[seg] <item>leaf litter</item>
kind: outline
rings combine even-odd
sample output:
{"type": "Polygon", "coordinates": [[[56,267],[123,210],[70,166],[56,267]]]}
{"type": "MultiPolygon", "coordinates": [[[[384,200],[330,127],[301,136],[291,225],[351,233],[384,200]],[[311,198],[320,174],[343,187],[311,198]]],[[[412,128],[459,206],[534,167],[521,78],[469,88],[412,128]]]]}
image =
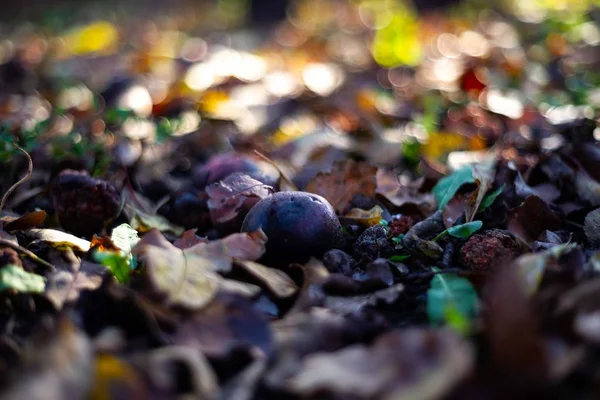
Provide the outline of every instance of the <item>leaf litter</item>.
{"type": "MultiPolygon", "coordinates": [[[[160,20],[119,21],[120,14],[76,27],[4,32],[11,47],[0,64],[0,159],[3,167],[0,208],[0,398],[302,399],[591,398],[600,382],[596,369],[600,339],[600,253],[598,109],[597,5],[579,2],[567,24],[559,4],[539,2],[526,7],[536,18],[525,16],[522,7],[484,14],[469,0],[457,12],[430,13],[429,2],[388,1],[383,8],[371,1],[296,1],[276,24],[256,30],[227,13],[230,1],[202,6],[203,18],[172,19],[167,28],[160,20]],[[220,35],[207,34],[221,24],[220,35]]],[[[254,0],[248,16],[254,18],[261,1],[254,0]]]]}

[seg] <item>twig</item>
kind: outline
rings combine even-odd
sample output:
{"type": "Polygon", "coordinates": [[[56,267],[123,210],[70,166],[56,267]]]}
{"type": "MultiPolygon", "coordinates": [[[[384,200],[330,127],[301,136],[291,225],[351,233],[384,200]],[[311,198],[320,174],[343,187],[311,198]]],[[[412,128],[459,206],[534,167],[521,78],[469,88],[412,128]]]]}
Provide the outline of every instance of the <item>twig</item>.
{"type": "Polygon", "coordinates": [[[2,198],[0,202],[0,214],[8,198],[16,188],[26,181],[31,177],[33,170],[33,163],[31,158],[29,154],[23,149],[17,145],[13,144],[17,149],[24,153],[27,158],[28,162],[28,170],[26,175],[10,187],[6,192],[2,198]]]}
{"type": "Polygon", "coordinates": [[[0,245],[3,246],[9,247],[25,255],[30,258],[35,262],[49,269],[50,270],[54,271],[55,269],[54,265],[42,259],[35,254],[29,250],[15,243],[5,239],[0,238],[0,245]]]}
{"type": "Polygon", "coordinates": [[[275,169],[279,172],[281,180],[283,180],[287,186],[288,185],[294,192],[298,190],[297,186],[290,180],[274,161],[273,161],[268,157],[257,150],[254,150],[254,153],[265,161],[272,165],[275,169]]]}

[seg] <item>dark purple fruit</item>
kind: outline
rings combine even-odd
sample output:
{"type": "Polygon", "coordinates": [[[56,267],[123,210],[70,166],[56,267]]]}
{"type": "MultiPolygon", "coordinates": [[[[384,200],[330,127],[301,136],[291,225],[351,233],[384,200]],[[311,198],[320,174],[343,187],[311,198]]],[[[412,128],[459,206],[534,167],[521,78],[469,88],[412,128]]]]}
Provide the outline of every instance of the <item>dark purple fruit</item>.
{"type": "Polygon", "coordinates": [[[205,164],[194,171],[193,178],[194,183],[197,187],[202,188],[219,181],[236,172],[241,172],[267,185],[276,187],[279,179],[279,172],[270,164],[250,155],[235,153],[228,153],[213,157],[205,164]]]}
{"type": "Polygon", "coordinates": [[[60,225],[66,230],[76,235],[88,237],[99,232],[119,214],[121,201],[119,192],[113,185],[106,181],[92,177],[85,171],[64,170],[55,180],[52,189],[53,204],[59,219],[60,225]]]}
{"type": "Polygon", "coordinates": [[[160,207],[158,213],[164,216],[170,221],[177,225],[181,226],[187,229],[197,228],[200,232],[204,232],[211,227],[209,211],[207,204],[208,197],[204,191],[186,190],[174,194],[167,203],[160,207]]]}
{"type": "Polygon", "coordinates": [[[323,197],[308,192],[278,192],[258,202],[250,211],[244,220],[242,227],[242,232],[252,232],[262,228],[268,238],[265,260],[268,263],[275,263],[282,265],[293,262],[302,263],[308,260],[311,256],[320,257],[327,251],[341,245],[343,239],[341,226],[333,208],[323,197]]]}

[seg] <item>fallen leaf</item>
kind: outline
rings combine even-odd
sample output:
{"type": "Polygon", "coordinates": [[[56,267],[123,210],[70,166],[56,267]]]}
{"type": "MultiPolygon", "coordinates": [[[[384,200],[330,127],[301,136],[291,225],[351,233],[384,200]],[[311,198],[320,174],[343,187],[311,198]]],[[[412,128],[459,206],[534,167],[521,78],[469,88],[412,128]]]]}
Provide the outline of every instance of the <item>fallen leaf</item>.
{"type": "Polygon", "coordinates": [[[131,219],[130,224],[131,227],[141,233],[146,233],[153,229],[157,229],[162,232],[169,232],[179,237],[185,230],[184,228],[173,224],[163,216],[159,215],[153,215],[140,210],[135,210],[131,219]]]}
{"type": "Polygon", "coordinates": [[[130,260],[129,256],[124,256],[121,254],[115,252],[95,251],[93,255],[94,260],[100,263],[107,268],[120,283],[125,284],[129,282],[130,274],[132,269],[130,264],[130,260]]]}
{"type": "Polygon", "coordinates": [[[45,294],[58,310],[61,310],[65,304],[72,303],[78,300],[82,290],[94,290],[100,287],[103,278],[108,272],[105,266],[87,261],[78,259],[70,248],[60,252],[54,250],[54,254],[50,254],[49,257],[56,269],[48,272],[45,277],[47,281],[45,290],[45,294]]]}
{"type": "Polygon", "coordinates": [[[472,221],[475,215],[479,210],[485,195],[492,185],[494,181],[495,171],[494,165],[484,164],[478,164],[473,167],[472,173],[478,188],[470,195],[465,205],[465,213],[466,221],[468,222],[472,221]]]}
{"type": "Polygon", "coordinates": [[[66,398],[79,399],[86,398],[92,385],[93,369],[93,349],[88,337],[77,329],[69,322],[62,320],[55,329],[50,331],[46,328],[38,330],[36,334],[36,340],[29,341],[18,365],[14,365],[11,371],[16,379],[3,387],[2,398],[8,400],[26,399],[31,400],[66,399],[66,398]]]}
{"type": "Polygon", "coordinates": [[[363,162],[357,162],[353,160],[335,162],[331,172],[327,173],[321,172],[307,184],[306,191],[320,195],[327,199],[338,213],[344,214],[355,196],[360,195],[369,198],[375,197],[376,191],[376,176],[377,168],[363,162]]]}
{"type": "Polygon", "coordinates": [[[31,229],[22,231],[23,235],[35,241],[39,241],[47,243],[53,247],[58,249],[65,248],[72,248],[77,251],[85,253],[90,249],[91,243],[88,241],[62,231],[50,229],[31,229]]]}
{"type": "Polygon", "coordinates": [[[176,247],[182,249],[190,248],[199,243],[205,243],[209,241],[207,239],[201,238],[196,235],[194,230],[187,230],[182,234],[180,238],[176,239],[173,244],[176,247]]]}
{"type": "Polygon", "coordinates": [[[45,289],[45,280],[42,276],[32,273],[26,272],[21,266],[10,264],[3,266],[0,270],[0,292],[10,290],[14,290],[21,293],[43,293],[45,289]]]}
{"type": "Polygon", "coordinates": [[[547,204],[537,196],[533,195],[527,197],[521,205],[509,211],[507,218],[507,227],[510,233],[525,243],[531,245],[545,230],[549,230],[553,231],[561,228],[562,222],[547,204]]]}
{"type": "Polygon", "coordinates": [[[122,255],[127,256],[131,255],[131,249],[138,243],[140,239],[138,235],[137,231],[127,224],[122,224],[117,227],[113,229],[110,237],[112,241],[120,250],[122,255]]]}
{"type": "Polygon", "coordinates": [[[152,230],[145,235],[132,250],[139,260],[143,262],[152,285],[157,291],[166,297],[167,304],[177,305],[192,309],[199,309],[209,303],[217,292],[221,278],[215,271],[219,269],[229,269],[230,260],[227,256],[219,259],[213,257],[208,258],[190,253],[186,253],[182,250],[175,247],[163,237],[159,230],[152,230]]]}
{"type": "Polygon", "coordinates": [[[377,188],[376,190],[378,197],[382,197],[393,206],[397,208],[402,208],[412,206],[424,215],[428,215],[435,210],[435,198],[431,193],[419,191],[424,179],[422,178],[415,181],[405,186],[399,184],[397,174],[389,170],[380,168],[377,172],[377,188]]]}
{"type": "MultiPolygon", "coordinates": [[[[144,370],[149,379],[151,393],[161,393],[166,398],[183,398],[209,400],[217,399],[219,386],[216,373],[202,352],[190,351],[189,347],[171,345],[140,354],[134,359],[139,369],[144,370]],[[187,377],[182,383],[181,376],[187,377]]],[[[147,394],[142,398],[149,398],[147,394]]]]}
{"type": "Polygon", "coordinates": [[[542,280],[544,273],[549,265],[553,263],[557,263],[559,257],[563,254],[575,248],[575,244],[563,244],[555,246],[548,250],[537,253],[530,253],[522,255],[514,260],[521,288],[525,294],[532,295],[537,292],[542,280]]]}
{"type": "MultiPolygon", "coordinates": [[[[240,215],[242,219],[245,215],[257,202],[273,193],[273,188],[242,173],[234,173],[229,175],[224,179],[214,183],[206,187],[206,192],[209,197],[208,204],[211,219],[214,224],[224,224],[230,221],[236,220],[240,215]],[[241,211],[245,209],[245,213],[241,211]]],[[[239,221],[237,228],[239,230],[242,221],[239,221]]]]}
{"type": "Polygon", "coordinates": [[[464,224],[453,226],[447,229],[447,233],[451,236],[458,238],[464,239],[468,238],[480,229],[483,225],[482,221],[471,221],[473,222],[468,222],[464,224]]]}
{"type": "Polygon", "coordinates": [[[369,210],[365,210],[358,208],[354,208],[349,211],[344,217],[345,218],[353,220],[362,224],[368,227],[378,224],[382,219],[383,209],[377,205],[369,210]]]}
{"type": "Polygon", "coordinates": [[[478,213],[482,212],[483,211],[490,207],[495,201],[498,196],[504,191],[505,186],[503,184],[502,186],[485,196],[482,200],[480,205],[478,209],[478,213]]]}
{"type": "Polygon", "coordinates": [[[260,350],[264,355],[270,355],[274,351],[273,336],[267,319],[264,315],[253,308],[252,303],[242,297],[229,294],[219,294],[211,303],[202,310],[180,324],[177,328],[174,338],[175,343],[197,350],[211,359],[220,359],[225,357],[232,351],[241,348],[260,350]]]}
{"type": "Polygon", "coordinates": [[[317,393],[325,391],[331,392],[340,398],[393,400],[401,398],[412,399],[432,399],[444,397],[453,387],[467,376],[474,362],[472,349],[467,343],[448,331],[417,329],[393,330],[379,337],[371,346],[353,345],[331,353],[318,353],[308,356],[303,360],[300,370],[287,379],[287,386],[294,393],[308,398],[317,393]],[[405,371],[413,371],[409,375],[405,371]]]}
{"type": "Polygon", "coordinates": [[[397,284],[388,288],[381,289],[364,295],[352,296],[327,296],[325,302],[325,306],[332,311],[344,314],[348,314],[356,312],[368,307],[375,307],[379,304],[385,304],[389,305],[394,303],[399,297],[404,290],[404,285],[400,284],[397,284]]]}
{"type": "Polygon", "coordinates": [[[235,265],[243,269],[266,286],[273,294],[280,298],[286,298],[292,296],[297,292],[298,288],[294,282],[289,276],[282,271],[272,268],[267,267],[261,264],[252,261],[244,260],[235,260],[235,265]]]}
{"type": "Polygon", "coordinates": [[[438,210],[442,210],[464,184],[473,183],[474,181],[472,170],[472,166],[466,166],[439,180],[437,184],[433,187],[432,191],[438,205],[438,210]]]}
{"type": "Polygon", "coordinates": [[[446,323],[459,334],[467,334],[470,328],[470,321],[477,315],[478,307],[478,301],[476,293],[472,285],[469,280],[452,273],[443,273],[434,267],[435,274],[431,282],[431,285],[427,292],[427,311],[430,322],[434,324],[439,324],[446,323]]]}
{"type": "Polygon", "coordinates": [[[95,363],[94,382],[89,395],[89,400],[102,400],[111,399],[120,396],[125,396],[129,399],[137,400],[141,400],[146,397],[145,390],[142,379],[138,372],[130,365],[126,362],[110,354],[100,354],[96,356],[95,363]]]}
{"type": "Polygon", "coordinates": [[[47,216],[46,211],[41,210],[28,213],[22,216],[7,223],[3,228],[7,231],[19,231],[34,228],[42,224],[45,220],[47,216]]]}
{"type": "MultiPolygon", "coordinates": [[[[224,280],[217,272],[230,272],[233,258],[246,260],[255,260],[261,257],[265,250],[266,236],[261,232],[233,234],[223,239],[206,243],[202,242],[183,250],[176,247],[168,241],[164,237],[158,230],[152,230],[139,241],[132,251],[145,264],[148,277],[153,288],[166,297],[168,304],[174,304],[193,309],[199,309],[206,305],[214,296],[220,286],[224,284],[224,280]]],[[[247,286],[241,288],[242,283],[227,282],[228,287],[233,290],[237,289],[249,294],[255,291],[247,286]]]]}

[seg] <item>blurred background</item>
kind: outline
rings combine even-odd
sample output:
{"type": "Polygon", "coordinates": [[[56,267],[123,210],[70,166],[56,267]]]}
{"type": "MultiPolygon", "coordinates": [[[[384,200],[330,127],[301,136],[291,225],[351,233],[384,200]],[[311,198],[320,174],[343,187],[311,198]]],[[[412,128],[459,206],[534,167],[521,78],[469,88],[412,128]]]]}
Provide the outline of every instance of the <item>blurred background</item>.
{"type": "Polygon", "coordinates": [[[445,160],[449,149],[478,150],[494,142],[502,131],[529,126],[535,133],[543,118],[556,123],[584,115],[591,116],[600,104],[600,0],[507,0],[492,2],[481,0],[135,0],[129,1],[3,0],[0,18],[0,115],[9,132],[18,132],[21,144],[32,151],[42,138],[65,138],[57,153],[79,146],[88,151],[102,147],[112,151],[123,142],[154,140],[201,129],[206,121],[227,121],[226,125],[208,124],[230,143],[242,143],[256,133],[261,133],[260,149],[275,150],[325,126],[337,135],[325,140],[347,140],[347,132],[359,139],[364,132],[375,133],[382,146],[365,151],[380,163],[397,163],[398,145],[403,146],[402,156],[407,160],[425,145],[434,159],[445,160]],[[441,143],[434,139],[444,132],[441,143]]]}

